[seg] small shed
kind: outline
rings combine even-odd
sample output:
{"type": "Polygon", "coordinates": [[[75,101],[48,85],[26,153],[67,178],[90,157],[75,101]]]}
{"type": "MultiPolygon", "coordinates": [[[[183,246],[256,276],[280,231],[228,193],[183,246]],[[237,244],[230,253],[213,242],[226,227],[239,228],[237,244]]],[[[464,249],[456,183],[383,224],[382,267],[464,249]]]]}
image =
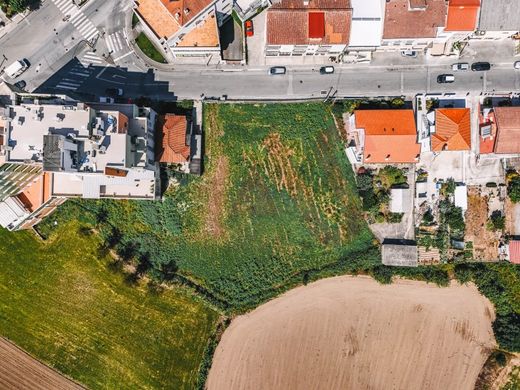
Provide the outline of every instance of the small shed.
{"type": "Polygon", "coordinates": [[[509,257],[509,261],[512,263],[516,264],[520,264],[520,240],[511,240],[508,245],[509,257]]]}
{"type": "Polygon", "coordinates": [[[398,240],[400,239],[393,240],[385,239],[382,245],[382,262],[384,265],[395,266],[401,266],[416,267],[418,264],[418,250],[415,242],[408,240],[398,240]]]}
{"type": "Polygon", "coordinates": [[[464,213],[467,209],[468,205],[467,186],[464,184],[460,184],[456,186],[454,196],[454,203],[456,207],[461,207],[464,213]]]}
{"type": "Polygon", "coordinates": [[[390,211],[394,213],[404,213],[409,210],[412,203],[412,193],[411,189],[407,188],[392,188],[391,192],[390,211]]]}
{"type": "Polygon", "coordinates": [[[416,197],[419,198],[425,198],[427,197],[428,189],[428,184],[425,180],[424,182],[416,182],[416,197]]]}

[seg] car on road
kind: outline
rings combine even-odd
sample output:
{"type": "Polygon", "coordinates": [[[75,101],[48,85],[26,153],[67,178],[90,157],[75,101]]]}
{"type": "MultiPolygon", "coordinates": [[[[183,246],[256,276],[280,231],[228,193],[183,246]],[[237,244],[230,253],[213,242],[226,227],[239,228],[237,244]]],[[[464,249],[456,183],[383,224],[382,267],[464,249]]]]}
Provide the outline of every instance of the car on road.
{"type": "Polygon", "coordinates": [[[413,58],[417,57],[418,53],[416,50],[401,50],[401,55],[405,57],[413,57],[413,58]]]}
{"type": "Polygon", "coordinates": [[[520,69],[520,61],[516,61],[514,64],[514,69],[520,69]]]}
{"type": "Polygon", "coordinates": [[[471,70],[474,71],[486,71],[490,70],[491,66],[489,62],[476,62],[471,65],[471,70]]]}
{"type": "Polygon", "coordinates": [[[99,100],[100,103],[108,103],[113,104],[115,102],[114,98],[110,97],[100,97],[99,100]]]}
{"type": "Polygon", "coordinates": [[[453,74],[442,74],[437,77],[437,83],[453,83],[455,80],[455,78],[453,74]]]}
{"type": "Polygon", "coordinates": [[[457,63],[452,65],[452,70],[455,71],[468,71],[469,69],[469,63],[457,63]]]}
{"type": "Polygon", "coordinates": [[[282,75],[286,74],[286,68],[283,66],[276,66],[269,68],[268,73],[270,75],[282,75]]]}
{"type": "Polygon", "coordinates": [[[334,67],[332,66],[324,66],[320,68],[320,74],[333,74],[334,72],[334,67]]]}
{"type": "Polygon", "coordinates": [[[16,61],[10,65],[6,67],[4,71],[6,75],[10,77],[11,78],[15,78],[17,77],[27,70],[30,66],[29,62],[25,59],[21,59],[16,61]]]}
{"type": "Polygon", "coordinates": [[[119,88],[107,88],[105,92],[107,96],[113,97],[122,96],[123,96],[124,92],[123,89],[119,88]]]}
{"type": "Polygon", "coordinates": [[[16,87],[22,90],[24,90],[26,86],[26,82],[23,80],[21,80],[17,82],[13,85],[16,87]]]}
{"type": "Polygon", "coordinates": [[[253,24],[252,20],[247,20],[245,23],[245,28],[246,36],[250,37],[254,35],[254,31],[253,24]]]}

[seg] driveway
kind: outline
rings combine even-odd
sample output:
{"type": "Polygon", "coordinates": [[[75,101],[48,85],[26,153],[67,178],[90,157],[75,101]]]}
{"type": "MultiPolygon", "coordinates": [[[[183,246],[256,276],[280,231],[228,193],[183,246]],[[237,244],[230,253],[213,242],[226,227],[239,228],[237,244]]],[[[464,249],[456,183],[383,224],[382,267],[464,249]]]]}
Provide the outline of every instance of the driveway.
{"type": "Polygon", "coordinates": [[[254,35],[251,37],[246,37],[247,56],[248,64],[252,66],[265,66],[265,58],[264,53],[266,37],[266,18],[267,12],[265,11],[252,18],[254,30],[254,35]]]}

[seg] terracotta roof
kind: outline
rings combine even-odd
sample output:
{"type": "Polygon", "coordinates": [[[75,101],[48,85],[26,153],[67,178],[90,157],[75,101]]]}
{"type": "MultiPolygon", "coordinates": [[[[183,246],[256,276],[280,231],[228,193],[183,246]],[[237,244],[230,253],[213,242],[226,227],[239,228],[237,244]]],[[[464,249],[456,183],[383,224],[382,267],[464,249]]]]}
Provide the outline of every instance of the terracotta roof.
{"type": "Polygon", "coordinates": [[[424,0],[421,2],[405,0],[387,0],[386,4],[383,39],[389,39],[412,38],[427,38],[436,37],[437,31],[437,27],[444,27],[446,18],[447,10],[445,0],[424,0]],[[414,8],[409,5],[415,5],[414,8]]]}
{"type": "Polygon", "coordinates": [[[17,195],[18,198],[30,212],[33,212],[50,199],[51,195],[50,186],[51,188],[51,183],[52,173],[48,172],[45,172],[40,175],[31,183],[26,187],[24,189],[21,193],[17,195]]]}
{"type": "Polygon", "coordinates": [[[515,264],[520,264],[520,241],[516,240],[511,240],[509,243],[509,256],[510,262],[514,263],[515,264]]]}
{"type": "Polygon", "coordinates": [[[420,146],[417,142],[417,135],[413,110],[355,110],[355,119],[356,127],[365,130],[364,161],[367,163],[412,163],[417,162],[417,158],[420,152],[420,146]]]}
{"type": "Polygon", "coordinates": [[[160,142],[157,143],[158,149],[156,152],[158,161],[164,163],[183,163],[189,161],[190,153],[190,146],[186,144],[187,124],[187,120],[185,116],[170,114],[166,114],[165,116],[160,118],[158,122],[162,124],[162,132],[160,136],[160,142]]]}
{"type": "Polygon", "coordinates": [[[495,153],[520,153],[520,107],[497,107],[493,109],[497,127],[497,134],[494,149],[495,153]]]}
{"type": "Polygon", "coordinates": [[[213,0],[160,0],[162,3],[173,16],[180,26],[183,26],[213,2],[213,0]]]}
{"type": "Polygon", "coordinates": [[[212,13],[206,17],[203,22],[197,25],[197,26],[187,33],[184,36],[179,42],[176,46],[183,47],[217,47],[220,45],[217,21],[214,13],[212,13]]]}
{"type": "Polygon", "coordinates": [[[448,11],[447,23],[445,30],[448,31],[472,31],[476,29],[477,19],[480,7],[480,0],[450,0],[448,11]]]}
{"type": "Polygon", "coordinates": [[[306,7],[301,0],[283,0],[279,3],[275,3],[267,12],[267,44],[273,45],[294,44],[348,44],[349,39],[352,13],[349,0],[310,0],[306,7]]]}
{"type": "Polygon", "coordinates": [[[448,109],[436,109],[435,130],[431,137],[431,145],[432,151],[441,151],[446,150],[450,151],[457,150],[469,150],[471,146],[471,117],[469,108],[452,108],[448,109]]]}
{"type": "Polygon", "coordinates": [[[179,30],[179,25],[173,16],[161,2],[160,0],[137,0],[137,12],[145,22],[159,38],[168,38],[174,35],[179,30]]]}

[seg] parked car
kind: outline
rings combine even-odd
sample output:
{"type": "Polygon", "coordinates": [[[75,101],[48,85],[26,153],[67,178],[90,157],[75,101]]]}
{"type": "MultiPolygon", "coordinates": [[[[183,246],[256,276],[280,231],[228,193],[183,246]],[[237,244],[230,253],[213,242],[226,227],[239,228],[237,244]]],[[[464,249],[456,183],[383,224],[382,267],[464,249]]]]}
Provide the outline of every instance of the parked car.
{"type": "Polygon", "coordinates": [[[99,99],[100,103],[108,103],[113,104],[115,102],[114,98],[110,97],[100,97],[99,99]]]}
{"type": "Polygon", "coordinates": [[[320,68],[320,74],[333,74],[334,72],[334,67],[332,66],[324,66],[320,68]]]}
{"type": "Polygon", "coordinates": [[[520,69],[520,61],[516,61],[514,64],[514,69],[520,69]]]}
{"type": "Polygon", "coordinates": [[[405,57],[417,57],[418,53],[417,51],[413,50],[401,50],[401,55],[405,57]]]}
{"type": "Polygon", "coordinates": [[[107,88],[105,92],[108,96],[112,97],[123,96],[124,92],[123,89],[119,88],[107,88]]]}
{"type": "Polygon", "coordinates": [[[455,78],[453,74],[442,74],[437,77],[437,83],[453,83],[455,80],[455,78]]]}
{"type": "Polygon", "coordinates": [[[22,74],[25,71],[30,67],[30,63],[25,59],[21,59],[14,62],[10,65],[5,68],[4,70],[5,74],[11,78],[15,78],[22,74]]]}
{"type": "Polygon", "coordinates": [[[474,71],[486,71],[490,70],[491,66],[489,62],[476,62],[471,65],[471,70],[474,71]]]}
{"type": "Polygon", "coordinates": [[[22,90],[24,90],[26,86],[26,82],[22,80],[21,80],[17,82],[13,85],[22,90]]]}
{"type": "Polygon", "coordinates": [[[250,37],[254,35],[254,31],[253,24],[252,20],[247,20],[245,23],[245,28],[246,36],[250,37]]]}
{"type": "Polygon", "coordinates": [[[469,64],[467,63],[457,63],[452,65],[452,70],[455,71],[468,71],[469,69],[469,64]]]}
{"type": "Polygon", "coordinates": [[[276,66],[269,68],[268,73],[270,75],[282,75],[286,74],[286,68],[282,66],[276,66]]]}

